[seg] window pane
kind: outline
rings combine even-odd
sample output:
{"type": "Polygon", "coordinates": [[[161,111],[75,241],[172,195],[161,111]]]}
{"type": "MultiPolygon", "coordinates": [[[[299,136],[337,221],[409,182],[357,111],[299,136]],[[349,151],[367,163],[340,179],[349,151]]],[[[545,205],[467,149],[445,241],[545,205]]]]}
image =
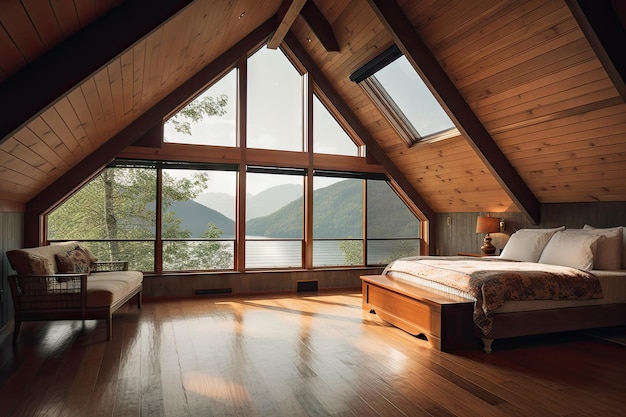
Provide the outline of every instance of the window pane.
{"type": "Polygon", "coordinates": [[[229,73],[209,88],[164,124],[164,142],[221,146],[236,146],[236,131],[237,71],[232,69],[229,73]]]}
{"type": "Polygon", "coordinates": [[[422,137],[453,128],[454,125],[421,78],[405,57],[401,56],[390,64],[375,73],[375,77],[380,83],[404,115],[422,137]]]}
{"type": "Polygon", "coordinates": [[[368,239],[367,254],[367,259],[368,265],[385,265],[396,259],[411,256],[418,256],[420,253],[420,243],[419,239],[381,240],[374,240],[368,239]]]}
{"type": "Polygon", "coordinates": [[[163,271],[188,270],[203,270],[234,269],[234,241],[163,241],[163,271]]]}
{"type": "Polygon", "coordinates": [[[247,193],[246,202],[246,268],[293,267],[302,267],[302,245],[304,221],[304,176],[294,175],[255,173],[248,172],[246,178],[247,193]]]}
{"type": "Polygon", "coordinates": [[[94,255],[100,261],[127,261],[129,270],[154,271],[154,241],[83,241],[94,255]]]}
{"type": "Polygon", "coordinates": [[[325,238],[336,238],[341,239],[352,238],[362,238],[363,196],[362,179],[344,179],[320,177],[315,176],[314,181],[313,212],[313,235],[314,239],[325,238]]]}
{"type": "Polygon", "coordinates": [[[295,151],[303,151],[303,106],[302,77],[280,50],[271,50],[267,48],[262,48],[248,59],[248,72],[247,147],[254,148],[295,151]]]}
{"type": "Polygon", "coordinates": [[[419,255],[420,240],[419,242],[420,225],[419,221],[392,189],[386,181],[368,180],[367,185],[367,264],[388,264],[391,260],[401,257],[419,255]]]}
{"type": "Polygon", "coordinates": [[[154,239],[156,216],[154,205],[156,198],[156,169],[147,169],[108,168],[48,215],[47,229],[47,237],[51,240],[130,239],[154,239]]]}
{"type": "Polygon", "coordinates": [[[363,196],[362,179],[325,178],[315,176],[314,181],[313,212],[313,266],[352,265],[363,265],[363,245],[362,238],[363,196]]]}
{"type": "Polygon", "coordinates": [[[163,270],[193,270],[232,269],[234,264],[234,249],[235,223],[233,219],[235,210],[236,173],[231,171],[176,169],[163,169],[162,211],[163,270]],[[197,241],[192,238],[208,239],[204,241],[197,241]]]}
{"type": "Polygon", "coordinates": [[[313,265],[316,267],[332,266],[355,265],[363,265],[363,240],[314,240],[313,245],[313,265]]]}
{"type": "Polygon", "coordinates": [[[313,101],[313,149],[315,153],[321,153],[338,155],[355,156],[359,156],[359,149],[353,141],[318,98],[314,94],[313,101]]]}
{"type": "Polygon", "coordinates": [[[302,240],[273,240],[246,240],[246,268],[275,268],[302,267],[302,240]]]}
{"type": "Polygon", "coordinates": [[[419,238],[420,225],[419,221],[400,198],[393,190],[386,181],[376,180],[367,180],[367,234],[368,238],[419,238]]]}

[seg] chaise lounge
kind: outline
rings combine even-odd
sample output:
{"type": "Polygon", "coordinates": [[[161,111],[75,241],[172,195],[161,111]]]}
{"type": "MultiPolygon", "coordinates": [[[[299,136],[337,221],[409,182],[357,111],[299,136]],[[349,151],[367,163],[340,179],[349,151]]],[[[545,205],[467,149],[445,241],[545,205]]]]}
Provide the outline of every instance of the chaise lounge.
{"type": "Polygon", "coordinates": [[[137,297],[138,308],[141,308],[143,281],[143,273],[139,271],[128,271],[127,261],[98,262],[88,249],[79,242],[74,241],[58,244],[22,249],[11,250],[6,253],[12,268],[18,273],[9,277],[9,281],[15,309],[15,323],[13,341],[17,341],[22,321],[40,321],[82,319],[106,319],[107,336],[105,340],[111,340],[112,328],[112,314],[133,297],[137,297]]]}

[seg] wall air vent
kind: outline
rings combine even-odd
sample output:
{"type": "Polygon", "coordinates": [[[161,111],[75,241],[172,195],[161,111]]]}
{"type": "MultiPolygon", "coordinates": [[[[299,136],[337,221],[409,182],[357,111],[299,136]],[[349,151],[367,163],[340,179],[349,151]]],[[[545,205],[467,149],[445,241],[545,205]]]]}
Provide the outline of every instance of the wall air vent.
{"type": "Polygon", "coordinates": [[[318,290],[318,281],[316,280],[314,281],[301,281],[297,282],[297,292],[317,292],[318,290]]]}

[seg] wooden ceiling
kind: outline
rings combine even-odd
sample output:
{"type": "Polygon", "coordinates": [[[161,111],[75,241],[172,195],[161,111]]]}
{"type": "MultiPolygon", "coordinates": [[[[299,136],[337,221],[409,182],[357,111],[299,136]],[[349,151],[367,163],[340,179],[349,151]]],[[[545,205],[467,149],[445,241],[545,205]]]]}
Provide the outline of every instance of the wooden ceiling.
{"type": "Polygon", "coordinates": [[[49,2],[34,0],[4,0],[0,6],[0,211],[23,210],[45,191],[60,186],[80,163],[98,168],[147,132],[163,101],[184,100],[175,95],[184,84],[223,70],[229,56],[259,37],[275,40],[279,33],[288,48],[306,61],[310,71],[320,77],[319,86],[361,135],[374,156],[416,196],[425,212],[490,212],[523,211],[536,221],[539,203],[626,201],[626,111],[623,62],[609,39],[624,45],[624,11],[618,1],[598,0],[606,10],[599,12],[601,25],[586,13],[587,1],[536,0],[507,2],[497,0],[463,1],[365,0],[310,0],[321,13],[326,30],[305,16],[306,2],[284,0],[208,0],[155,2],[146,0],[72,0],[49,2]],[[360,87],[349,80],[349,74],[395,42],[438,92],[438,97],[461,131],[460,136],[408,147],[360,87]],[[328,31],[333,34],[336,47],[329,46],[328,31]]]}

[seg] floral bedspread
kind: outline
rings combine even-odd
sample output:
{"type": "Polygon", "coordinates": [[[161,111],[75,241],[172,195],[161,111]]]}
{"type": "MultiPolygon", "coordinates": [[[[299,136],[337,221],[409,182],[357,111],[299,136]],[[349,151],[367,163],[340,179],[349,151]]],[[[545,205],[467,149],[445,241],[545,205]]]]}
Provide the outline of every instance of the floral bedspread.
{"type": "Polygon", "coordinates": [[[584,300],[604,297],[597,277],[590,272],[562,266],[524,262],[507,261],[493,258],[441,257],[411,257],[399,259],[390,263],[385,269],[384,274],[394,271],[402,272],[454,288],[472,295],[476,300],[473,317],[474,321],[484,334],[488,334],[493,326],[493,312],[507,301],[534,300],[584,300]]]}

